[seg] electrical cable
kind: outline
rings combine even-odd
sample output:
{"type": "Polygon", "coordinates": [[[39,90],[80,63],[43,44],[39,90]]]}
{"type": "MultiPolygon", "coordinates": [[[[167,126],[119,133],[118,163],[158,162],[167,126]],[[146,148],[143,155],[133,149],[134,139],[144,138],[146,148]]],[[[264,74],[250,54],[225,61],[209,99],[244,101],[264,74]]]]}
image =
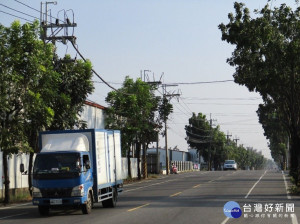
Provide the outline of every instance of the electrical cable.
{"type": "Polygon", "coordinates": [[[8,15],[21,19],[29,22],[33,22],[32,21],[27,19],[13,14],[0,10],[0,12],[1,12],[8,15]]]}
{"type": "Polygon", "coordinates": [[[13,0],[27,7],[36,11],[40,13],[40,10],[38,10],[30,6],[26,5],[26,4],[21,2],[17,0],[13,0]]]}
{"type": "Polygon", "coordinates": [[[188,109],[192,114],[193,112],[184,101],[182,97],[179,97],[179,100],[180,98],[182,102],[183,102],[186,107],[187,109],[188,107],[188,109]]]}
{"type": "MultiPolygon", "coordinates": [[[[112,89],[116,91],[120,91],[116,89],[103,79],[96,71],[92,68],[93,73],[105,84],[112,89]]],[[[78,49],[75,45],[73,39],[71,42],[73,46],[76,51],[85,62],[87,61],[85,58],[78,49]]]]}
{"type": "Polygon", "coordinates": [[[166,84],[168,85],[187,85],[202,84],[206,84],[219,83],[230,82],[234,82],[234,80],[221,80],[217,81],[213,81],[197,82],[185,82],[171,83],[166,84]]]}
{"type": "Polygon", "coordinates": [[[0,5],[9,9],[17,12],[30,17],[34,18],[39,20],[40,19],[36,17],[28,14],[20,11],[7,6],[1,3],[0,4],[0,5]]]}
{"type": "MultiPolygon", "coordinates": [[[[37,12],[41,13],[41,11],[30,6],[24,3],[17,0],[13,0],[16,1],[18,3],[23,5],[37,12]]],[[[45,13],[44,14],[48,15],[46,16],[54,19],[57,19],[62,22],[63,22],[65,21],[61,20],[60,19],[47,14],[47,12],[45,13]]]]}

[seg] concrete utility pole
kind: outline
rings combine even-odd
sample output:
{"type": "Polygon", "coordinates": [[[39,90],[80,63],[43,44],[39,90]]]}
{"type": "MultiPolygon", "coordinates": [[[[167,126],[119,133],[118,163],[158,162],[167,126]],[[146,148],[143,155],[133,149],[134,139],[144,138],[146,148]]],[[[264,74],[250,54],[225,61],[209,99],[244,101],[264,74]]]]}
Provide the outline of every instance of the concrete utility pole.
{"type": "MultiPolygon", "coordinates": [[[[161,81],[155,81],[154,77],[154,73],[153,76],[153,81],[150,81],[148,74],[145,72],[151,72],[151,70],[141,70],[141,80],[150,85],[159,86],[161,83],[161,81]],[[147,76],[147,80],[146,82],[146,78],[147,76]]],[[[156,154],[157,156],[156,161],[157,165],[156,168],[158,175],[159,173],[159,152],[158,148],[159,144],[159,131],[157,131],[157,144],[156,154]]],[[[145,178],[147,171],[147,164],[146,149],[144,149],[143,154],[143,174],[145,178]]]]}
{"type": "MultiPolygon", "coordinates": [[[[165,115],[164,119],[165,127],[165,145],[166,161],[166,174],[169,175],[169,168],[170,170],[169,163],[169,159],[168,148],[167,131],[167,119],[165,115]]],[[[163,97],[164,99],[168,99],[168,102],[171,98],[180,96],[180,94],[168,94],[166,90],[166,87],[169,86],[179,86],[177,85],[170,85],[164,84],[162,85],[163,91],[163,97]]]]}
{"type": "MultiPolygon", "coordinates": [[[[227,131],[226,140],[227,138],[227,145],[229,145],[229,137],[233,136],[228,134],[230,133],[227,131]]],[[[229,159],[228,151],[226,150],[227,159],[229,159]]]]}
{"type": "Polygon", "coordinates": [[[210,134],[210,140],[209,151],[208,166],[208,170],[211,171],[211,152],[212,138],[212,122],[217,120],[213,120],[211,117],[211,112],[210,114],[210,131],[211,129],[210,134]]]}
{"type": "Polygon", "coordinates": [[[235,141],[237,147],[237,141],[240,140],[240,139],[236,137],[236,138],[232,140],[235,141]]]}
{"type": "Polygon", "coordinates": [[[228,134],[230,133],[227,131],[226,140],[227,138],[227,146],[229,142],[229,137],[233,136],[228,134]]]}

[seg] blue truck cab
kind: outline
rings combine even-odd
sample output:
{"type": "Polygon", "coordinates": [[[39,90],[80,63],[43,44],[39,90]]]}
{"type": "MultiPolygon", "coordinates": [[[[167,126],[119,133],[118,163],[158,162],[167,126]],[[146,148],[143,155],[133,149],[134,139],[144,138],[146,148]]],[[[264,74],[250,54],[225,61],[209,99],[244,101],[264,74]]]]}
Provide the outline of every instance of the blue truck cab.
{"type": "Polygon", "coordinates": [[[88,214],[92,211],[93,203],[102,202],[103,207],[115,207],[118,195],[122,190],[123,182],[121,176],[121,158],[120,135],[120,131],[89,129],[85,130],[75,130],[47,132],[41,132],[39,141],[40,147],[40,152],[36,156],[33,169],[33,204],[38,206],[40,215],[48,215],[51,208],[66,206],[81,207],[83,214],[88,214]]]}

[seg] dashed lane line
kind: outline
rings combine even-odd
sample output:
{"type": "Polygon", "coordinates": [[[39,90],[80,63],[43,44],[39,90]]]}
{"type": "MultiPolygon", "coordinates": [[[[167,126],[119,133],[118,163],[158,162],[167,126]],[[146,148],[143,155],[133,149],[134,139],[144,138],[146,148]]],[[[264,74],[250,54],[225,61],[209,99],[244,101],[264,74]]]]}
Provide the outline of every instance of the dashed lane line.
{"type": "Polygon", "coordinates": [[[151,204],[149,203],[142,205],[128,210],[128,212],[131,212],[139,209],[147,206],[151,204]]]}

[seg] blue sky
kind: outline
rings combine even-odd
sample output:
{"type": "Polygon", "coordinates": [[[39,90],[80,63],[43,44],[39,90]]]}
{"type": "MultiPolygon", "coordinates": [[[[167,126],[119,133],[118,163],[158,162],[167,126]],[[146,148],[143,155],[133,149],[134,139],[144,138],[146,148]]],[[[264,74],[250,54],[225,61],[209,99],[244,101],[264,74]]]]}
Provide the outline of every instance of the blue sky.
{"type": "MultiPolygon", "coordinates": [[[[221,33],[218,27],[219,23],[228,23],[227,14],[233,11],[233,1],[229,0],[107,0],[93,1],[89,0],[59,0],[56,5],[48,5],[53,17],[58,17],[62,19],[63,13],[58,11],[72,9],[77,26],[74,30],[74,34],[77,38],[78,48],[85,57],[91,60],[95,70],[115,88],[119,88],[127,75],[135,79],[140,77],[141,70],[152,70],[148,74],[150,81],[157,80],[164,74],[162,78],[163,83],[190,83],[221,80],[232,80],[234,69],[227,64],[226,60],[231,54],[234,48],[225,42],[221,41],[221,33]]],[[[176,146],[182,150],[187,150],[184,127],[193,113],[203,113],[215,120],[213,125],[220,125],[222,131],[230,134],[235,138],[239,138],[238,144],[242,144],[247,147],[252,147],[263,153],[267,158],[271,158],[267,143],[257,117],[256,111],[261,100],[259,94],[248,92],[247,88],[231,82],[209,84],[180,84],[176,87],[170,87],[166,89],[172,93],[182,92],[178,102],[176,98],[171,101],[174,105],[174,112],[168,123],[169,127],[168,146],[172,148],[176,146]]],[[[39,13],[19,3],[24,3],[38,10],[40,9],[40,1],[32,0],[0,0],[0,10],[32,20],[33,18],[9,9],[3,5],[39,18],[39,13]]],[[[110,89],[102,83],[95,83],[95,92],[88,98],[106,107],[105,98],[110,89]]],[[[266,4],[268,0],[249,0],[243,1],[252,13],[254,9],[260,9],[266,4]]],[[[76,54],[71,45],[57,44],[58,52],[62,55],[66,52],[75,57],[76,54]]],[[[0,12],[0,23],[8,26],[17,18],[0,12]]],[[[287,1],[271,1],[272,6],[279,5],[283,2],[294,7],[295,1],[289,0],[287,1]]],[[[165,146],[162,138],[159,146],[165,146]]],[[[67,15],[72,18],[71,10],[67,15]]],[[[21,23],[27,21],[20,19],[21,23]]],[[[69,33],[73,33],[70,28],[69,33]]]]}

